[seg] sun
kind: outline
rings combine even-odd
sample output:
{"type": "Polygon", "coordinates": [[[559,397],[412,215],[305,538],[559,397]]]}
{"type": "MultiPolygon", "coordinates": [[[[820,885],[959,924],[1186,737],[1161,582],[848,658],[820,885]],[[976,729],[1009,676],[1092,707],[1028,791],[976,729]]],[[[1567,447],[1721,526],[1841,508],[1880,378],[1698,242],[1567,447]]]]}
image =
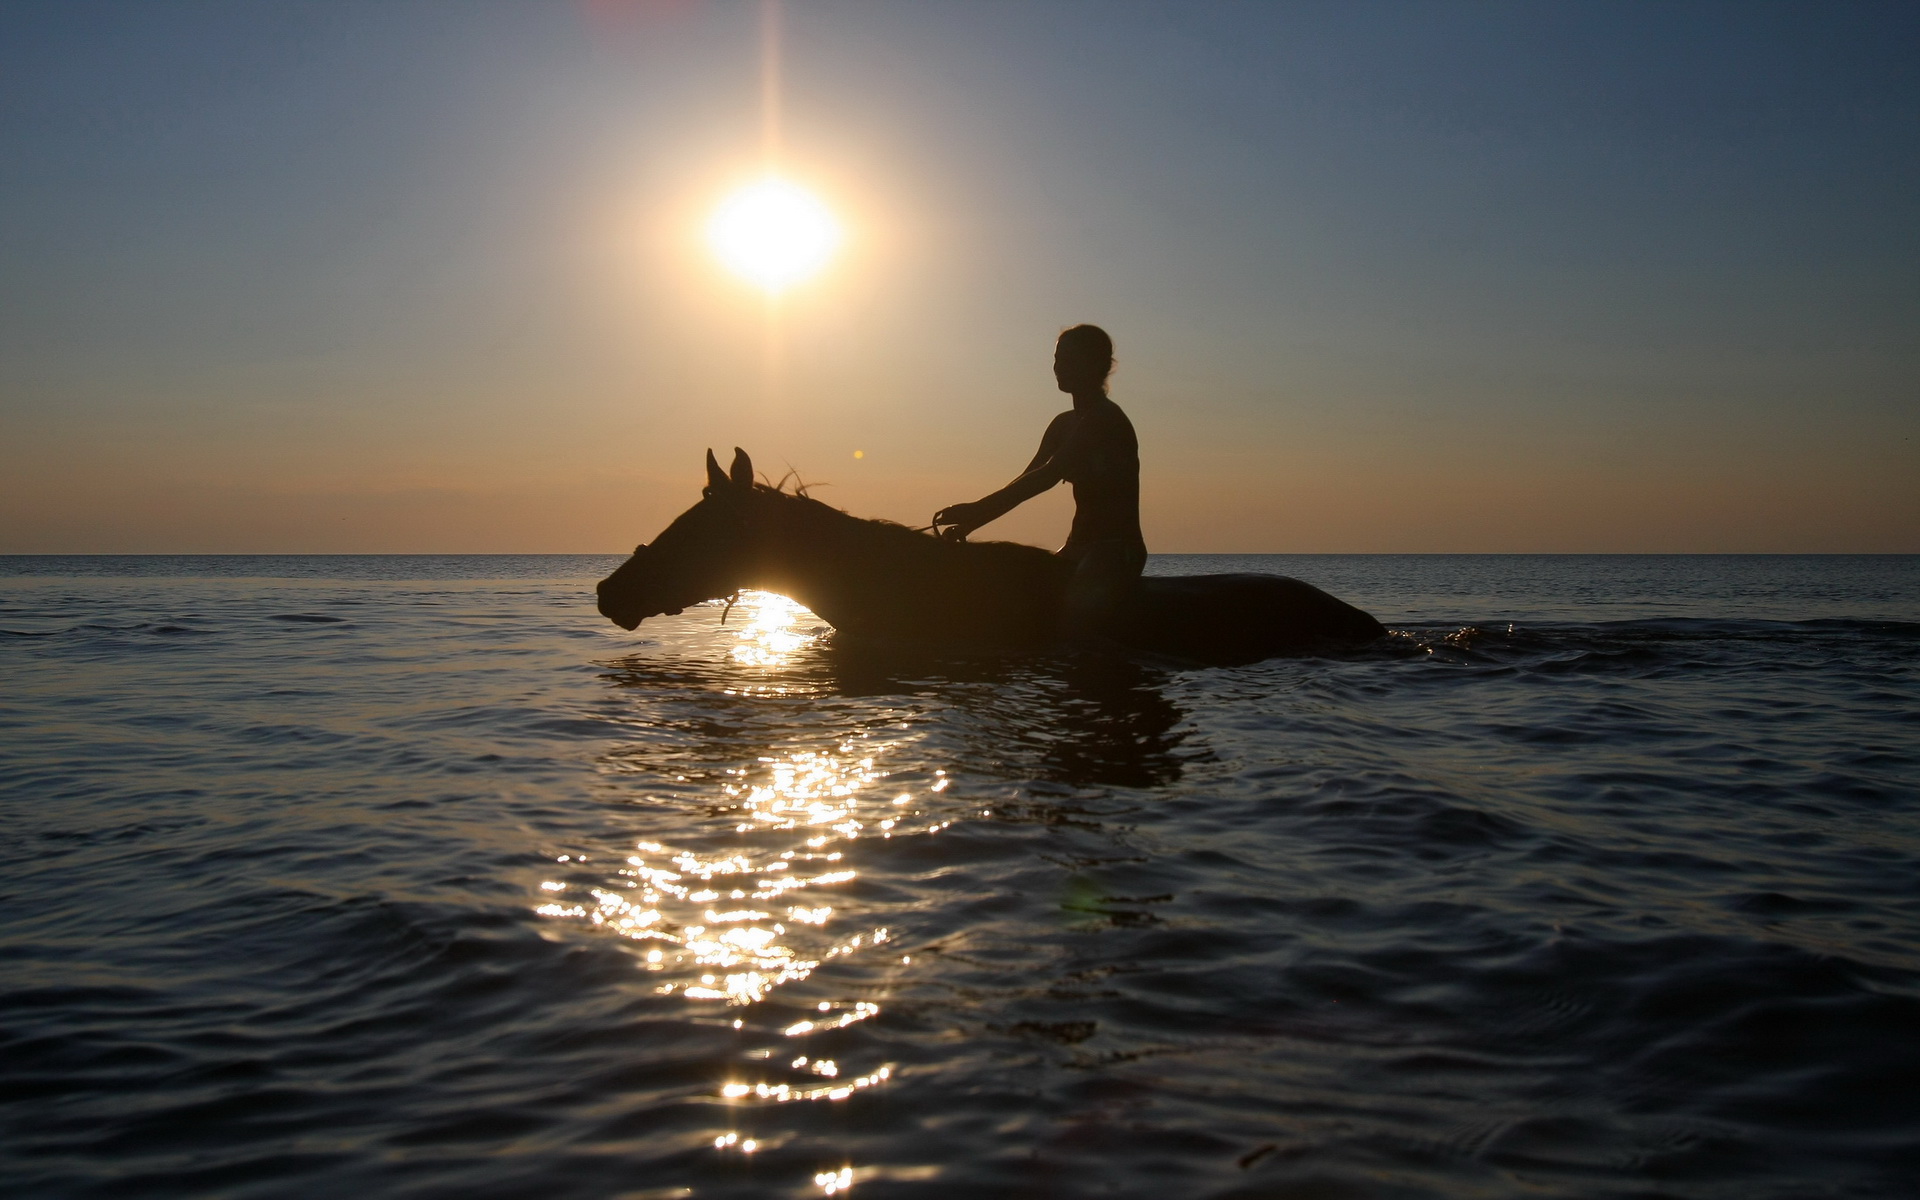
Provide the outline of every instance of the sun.
{"type": "Polygon", "coordinates": [[[716,255],[729,269],[775,294],[820,272],[840,246],[843,236],[839,223],[819,199],[801,187],[773,176],[733,191],[720,205],[707,225],[708,240],[716,255]]]}

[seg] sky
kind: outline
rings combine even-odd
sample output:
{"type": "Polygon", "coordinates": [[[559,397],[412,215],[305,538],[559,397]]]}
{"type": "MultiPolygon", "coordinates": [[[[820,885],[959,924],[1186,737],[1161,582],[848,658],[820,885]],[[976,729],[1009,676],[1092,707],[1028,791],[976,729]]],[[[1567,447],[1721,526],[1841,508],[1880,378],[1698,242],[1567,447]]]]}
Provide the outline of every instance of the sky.
{"type": "MultiPolygon", "coordinates": [[[[624,552],[697,500],[705,450],[743,446],[771,478],[794,471],[837,507],[914,524],[1014,477],[1065,400],[1048,372],[1053,336],[1082,320],[1106,326],[1118,347],[1112,390],[1141,435],[1143,532],[1155,552],[1920,552],[1920,7],[1907,3],[1194,3],[785,0],[770,42],[765,3],[710,0],[257,3],[22,1],[0,6],[0,553],[624,552]],[[820,276],[773,301],[714,262],[701,229],[725,194],[766,170],[772,111],[778,172],[815,192],[845,227],[844,250],[820,276]]],[[[1058,545],[1071,510],[1063,488],[976,534],[1058,545]]]]}

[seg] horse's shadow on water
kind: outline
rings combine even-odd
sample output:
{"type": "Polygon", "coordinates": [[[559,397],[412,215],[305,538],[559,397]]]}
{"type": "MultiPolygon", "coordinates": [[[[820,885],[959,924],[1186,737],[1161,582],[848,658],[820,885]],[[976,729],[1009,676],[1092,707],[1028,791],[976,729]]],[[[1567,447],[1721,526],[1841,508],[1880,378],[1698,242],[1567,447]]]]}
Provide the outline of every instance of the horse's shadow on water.
{"type": "Polygon", "coordinates": [[[862,733],[884,713],[884,725],[911,730],[921,758],[968,774],[1081,788],[1159,788],[1179,782],[1187,763],[1210,756],[1186,721],[1187,711],[1167,694],[1169,672],[1125,657],[1087,652],[1017,655],[950,651],[829,637],[795,654],[790,662],[773,671],[750,672],[703,656],[637,655],[610,662],[606,679],[615,689],[639,691],[655,735],[622,751],[623,758],[652,760],[656,769],[693,762],[750,762],[807,740],[862,733]]]}

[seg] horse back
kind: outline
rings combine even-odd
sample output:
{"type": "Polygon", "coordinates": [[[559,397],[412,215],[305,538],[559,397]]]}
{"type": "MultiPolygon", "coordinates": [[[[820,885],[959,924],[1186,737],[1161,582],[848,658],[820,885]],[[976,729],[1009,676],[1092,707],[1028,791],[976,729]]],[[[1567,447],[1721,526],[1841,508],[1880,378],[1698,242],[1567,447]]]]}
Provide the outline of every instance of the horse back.
{"type": "Polygon", "coordinates": [[[1137,648],[1210,662],[1247,662],[1270,656],[1361,645],[1383,637],[1386,631],[1371,615],[1309,584],[1289,577],[1258,574],[1214,574],[1210,575],[1144,577],[1117,633],[1118,639],[1137,648]]]}

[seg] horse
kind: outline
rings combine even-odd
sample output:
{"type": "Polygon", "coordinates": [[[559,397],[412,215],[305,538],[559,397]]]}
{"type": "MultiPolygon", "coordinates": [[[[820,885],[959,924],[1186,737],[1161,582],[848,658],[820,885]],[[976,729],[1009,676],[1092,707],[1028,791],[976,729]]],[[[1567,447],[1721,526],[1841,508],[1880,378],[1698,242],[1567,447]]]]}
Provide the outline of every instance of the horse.
{"type": "MultiPolygon", "coordinates": [[[[803,604],[841,634],[863,639],[1033,649],[1061,642],[1063,613],[1072,567],[1039,547],[1001,541],[968,542],[882,520],[858,518],[795,490],[756,481],[750,457],[738,447],[728,472],[708,450],[703,497],[596,586],[599,613],[630,631],[644,620],[753,588],[778,593],[803,604]]],[[[1209,664],[1226,664],[1360,646],[1385,636],[1374,617],[1304,582],[1273,574],[1211,574],[1143,578],[1100,624],[1099,637],[1125,649],[1209,664]]]]}

